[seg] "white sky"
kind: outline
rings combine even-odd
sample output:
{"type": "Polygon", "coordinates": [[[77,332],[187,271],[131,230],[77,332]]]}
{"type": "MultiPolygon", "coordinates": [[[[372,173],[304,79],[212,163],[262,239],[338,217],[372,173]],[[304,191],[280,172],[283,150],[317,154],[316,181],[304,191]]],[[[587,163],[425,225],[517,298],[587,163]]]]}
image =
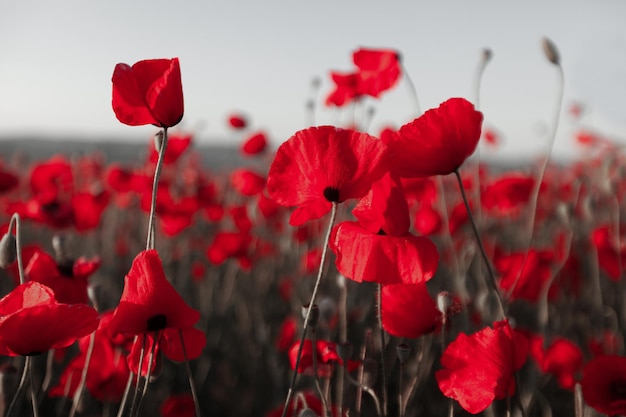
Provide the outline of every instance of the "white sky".
{"type": "MultiPolygon", "coordinates": [[[[405,66],[417,88],[422,108],[431,108],[450,97],[462,96],[474,101],[472,84],[482,48],[489,47],[494,55],[484,74],[481,104],[486,124],[503,133],[505,144],[494,154],[513,155],[542,151],[556,105],[557,71],[544,58],[540,39],[547,35],[559,47],[565,72],[565,110],[573,99],[586,103],[587,113],[581,122],[626,143],[626,1],[531,0],[519,1],[489,0],[411,1],[349,0],[175,1],[169,0],[45,1],[5,1],[0,8],[0,137],[30,133],[59,137],[63,135],[93,139],[108,137],[144,140],[154,132],[154,127],[128,127],[116,121],[111,106],[111,77],[115,63],[176,56],[180,58],[185,100],[184,127],[199,128],[197,139],[232,138],[225,124],[226,115],[240,110],[250,117],[253,127],[266,130],[276,145],[306,125],[304,107],[313,77],[322,78],[320,100],[330,91],[329,70],[352,70],[351,53],[360,46],[394,48],[402,53],[405,66]]],[[[398,126],[411,120],[414,109],[405,81],[376,102],[377,111],[371,128],[374,134],[386,123],[398,126]]],[[[558,153],[572,149],[572,120],[565,112],[559,131],[558,153]]],[[[340,120],[336,111],[323,110],[317,122],[331,124],[340,120]]]]}

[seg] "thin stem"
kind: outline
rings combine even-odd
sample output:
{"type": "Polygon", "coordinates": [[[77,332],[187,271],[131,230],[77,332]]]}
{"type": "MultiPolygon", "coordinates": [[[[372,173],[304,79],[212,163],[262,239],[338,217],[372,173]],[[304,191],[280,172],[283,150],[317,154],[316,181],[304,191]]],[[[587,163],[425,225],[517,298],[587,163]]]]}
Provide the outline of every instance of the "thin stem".
{"type": "Polygon", "coordinates": [[[196,417],[201,417],[201,412],[197,392],[188,357],[182,331],[183,330],[179,329],[179,335],[181,343],[182,350],[184,358],[186,372],[188,377],[191,392],[194,403],[196,417]]]}
{"type": "MultiPolygon", "coordinates": [[[[160,341],[161,331],[154,331],[152,345],[150,351],[148,362],[148,368],[147,370],[143,388],[140,395],[139,400],[136,411],[136,416],[138,417],[140,414],[141,407],[147,391],[152,374],[152,370],[154,363],[155,358],[155,354],[159,341],[160,341]]],[[[140,365],[139,371],[141,372],[142,366],[140,365]]]]}
{"type": "Polygon", "coordinates": [[[474,219],[472,213],[464,188],[461,176],[458,169],[454,171],[457,180],[467,213],[478,245],[485,265],[488,272],[489,281],[488,285],[491,285],[492,289],[495,293],[499,308],[503,319],[507,319],[507,316],[505,306],[498,288],[494,273],[488,258],[474,219]]]}
{"type": "Polygon", "coordinates": [[[33,417],[39,417],[38,406],[37,396],[35,391],[34,382],[34,368],[31,363],[31,366],[29,366],[29,371],[30,375],[29,380],[30,390],[30,394],[32,407],[33,417]]]}
{"type": "Polygon", "coordinates": [[[6,417],[11,417],[23,393],[25,386],[26,388],[26,383],[29,377],[29,370],[31,359],[30,355],[25,358],[24,369],[23,367],[22,375],[17,389],[5,416],[6,417]]]}
{"type": "Polygon", "coordinates": [[[404,76],[407,82],[410,94],[414,101],[414,104],[417,116],[421,115],[421,109],[416,88],[402,61],[400,59],[400,65],[404,76]]]}
{"type": "Polygon", "coordinates": [[[323,417],[328,417],[328,406],[325,394],[322,389],[319,380],[317,362],[317,347],[316,332],[314,327],[311,331],[312,358],[313,374],[316,389],[320,398],[322,402],[323,410],[323,417]]]}
{"type": "Polygon", "coordinates": [[[95,330],[90,336],[88,348],[86,354],[85,363],[83,367],[81,375],[81,379],[77,388],[74,398],[72,406],[69,417],[74,417],[80,403],[86,384],[87,375],[93,352],[95,343],[95,330]]]}
{"type": "Polygon", "coordinates": [[[150,212],[148,227],[146,248],[147,250],[155,248],[155,225],[156,203],[158,191],[158,184],[166,150],[168,141],[167,126],[163,130],[163,135],[159,150],[158,158],[153,181],[150,212]]]}
{"type": "Polygon", "coordinates": [[[313,291],[308,306],[304,321],[302,334],[299,345],[294,369],[290,383],[288,394],[285,401],[281,417],[285,417],[287,409],[293,395],[293,391],[298,373],[298,371],[307,330],[311,314],[312,308],[314,304],[321,281],[324,266],[327,255],[330,236],[335,220],[337,212],[337,203],[333,201],[332,206],[330,219],[323,246],[319,269],[313,291]]]}
{"type": "Polygon", "coordinates": [[[117,417],[122,417],[124,413],[125,406],[129,396],[130,390],[132,386],[133,376],[134,378],[134,374],[131,370],[131,372],[129,372],[129,376],[119,408],[117,415],[117,417]]]}
{"type": "MultiPolygon", "coordinates": [[[[140,383],[142,372],[143,367],[143,363],[145,352],[147,336],[147,333],[144,333],[142,337],[142,347],[140,352],[140,356],[138,366],[137,378],[135,386],[135,390],[133,396],[130,409],[130,416],[133,417],[137,402],[139,393],[140,383]]],[[[135,339],[136,344],[137,339],[135,339]]]]}
{"type": "Polygon", "coordinates": [[[387,415],[387,405],[388,401],[387,396],[387,379],[385,361],[385,332],[382,323],[382,284],[379,283],[377,290],[377,315],[380,334],[381,352],[381,368],[382,390],[382,408],[383,416],[386,417],[387,415]]]}
{"type": "Polygon", "coordinates": [[[356,380],[348,373],[346,375],[347,380],[354,385],[366,392],[371,396],[374,401],[377,414],[379,417],[383,415],[382,414],[379,400],[374,390],[370,387],[361,383],[356,380]]]}
{"type": "Polygon", "coordinates": [[[400,365],[398,380],[398,403],[400,408],[399,413],[399,417],[404,417],[404,410],[402,406],[403,402],[403,383],[404,364],[401,360],[400,365]]]}

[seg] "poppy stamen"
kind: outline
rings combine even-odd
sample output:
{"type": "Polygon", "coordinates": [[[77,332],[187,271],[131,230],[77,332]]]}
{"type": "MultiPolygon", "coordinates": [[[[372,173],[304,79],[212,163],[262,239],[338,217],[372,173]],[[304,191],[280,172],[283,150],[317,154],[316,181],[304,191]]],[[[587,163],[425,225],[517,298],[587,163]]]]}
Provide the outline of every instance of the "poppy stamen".
{"type": "Polygon", "coordinates": [[[333,202],[339,202],[339,189],[338,189],[334,187],[326,187],[323,191],[323,195],[326,200],[332,203],[333,202]]]}

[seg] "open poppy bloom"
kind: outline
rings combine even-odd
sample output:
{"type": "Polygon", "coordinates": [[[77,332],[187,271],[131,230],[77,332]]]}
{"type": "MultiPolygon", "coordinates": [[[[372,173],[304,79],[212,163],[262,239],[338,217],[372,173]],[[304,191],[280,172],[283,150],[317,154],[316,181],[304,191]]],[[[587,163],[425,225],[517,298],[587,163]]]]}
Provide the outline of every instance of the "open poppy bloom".
{"type": "Polygon", "coordinates": [[[125,124],[134,126],[151,124],[161,128],[171,127],[179,123],[183,117],[184,106],[180,67],[178,58],[170,59],[154,59],[140,61],[131,66],[121,63],[116,65],[112,78],[113,87],[112,98],[112,106],[118,120],[125,124]]]}
{"type": "Polygon", "coordinates": [[[379,179],[388,169],[386,147],[381,141],[367,134],[348,129],[337,128],[332,126],[321,126],[308,128],[297,132],[279,147],[269,171],[267,186],[269,196],[283,206],[297,206],[290,219],[290,224],[296,226],[301,225],[310,220],[317,219],[329,212],[333,203],[340,203],[352,198],[360,198],[367,194],[373,182],[379,179]]]}
{"type": "Polygon", "coordinates": [[[172,285],[166,278],[160,258],[156,250],[144,250],[138,254],[125,278],[125,284],[120,302],[114,313],[110,326],[112,333],[133,334],[137,335],[169,328],[176,329],[182,329],[191,327],[198,321],[200,316],[199,312],[188,306],[172,285]]]}
{"type": "Polygon", "coordinates": [[[436,372],[436,377],[439,387],[444,395],[459,402],[462,408],[470,413],[475,414],[479,413],[486,409],[494,400],[503,399],[514,392],[515,386],[514,372],[521,368],[527,359],[528,349],[528,342],[525,336],[513,330],[506,320],[494,323],[494,329],[488,327],[469,336],[461,332],[456,340],[449,344],[441,358],[442,369],[436,372]]]}
{"type": "Polygon", "coordinates": [[[441,313],[432,299],[429,293],[425,283],[405,284],[398,284],[384,285],[382,288],[382,294],[381,315],[383,328],[390,334],[398,337],[415,338],[434,331],[441,322],[441,313]]]}
{"type": "Polygon", "coordinates": [[[361,48],[353,53],[353,62],[359,69],[359,90],[361,94],[365,94],[374,97],[378,97],[383,92],[393,87],[398,81],[401,75],[400,60],[400,56],[397,51],[388,49],[377,49],[361,48]]]}
{"type": "Polygon", "coordinates": [[[59,303],[54,297],[53,290],[37,282],[28,282],[17,287],[10,293],[0,300],[0,355],[13,356],[27,356],[40,354],[49,350],[63,348],[73,344],[76,340],[93,332],[98,326],[98,313],[92,308],[83,304],[69,304],[59,303]]]}
{"type": "Polygon", "coordinates": [[[63,303],[72,304],[80,303],[85,304],[89,303],[87,292],[88,280],[91,275],[100,267],[101,261],[99,258],[88,259],[83,257],[76,260],[68,260],[59,263],[50,255],[43,251],[37,251],[32,257],[25,267],[25,274],[28,281],[35,281],[44,285],[53,290],[56,300],[63,303]]]}
{"type": "Polygon", "coordinates": [[[611,416],[626,414],[626,357],[611,355],[609,356],[603,356],[593,359],[585,366],[581,383],[584,399],[587,404],[601,413],[611,416]]]}
{"type": "Polygon", "coordinates": [[[447,175],[458,169],[463,163],[475,150],[480,139],[483,114],[475,109],[473,104],[462,98],[452,98],[442,103],[438,108],[429,110],[415,120],[402,126],[396,134],[387,136],[386,142],[392,155],[393,161],[393,170],[403,177],[423,177],[437,175],[447,175]]]}
{"type": "MultiPolygon", "coordinates": [[[[336,344],[325,340],[317,340],[315,351],[318,376],[332,376],[333,366],[334,362],[340,365],[344,364],[340,358],[336,350],[336,344]]],[[[311,340],[305,340],[302,351],[302,355],[299,364],[297,372],[311,374],[313,373],[313,345],[311,340]]],[[[297,354],[300,342],[296,341],[289,350],[289,356],[291,368],[295,370],[295,366],[297,359],[297,354]]],[[[358,367],[358,362],[354,361],[348,361],[348,370],[350,371],[358,367]]]]}

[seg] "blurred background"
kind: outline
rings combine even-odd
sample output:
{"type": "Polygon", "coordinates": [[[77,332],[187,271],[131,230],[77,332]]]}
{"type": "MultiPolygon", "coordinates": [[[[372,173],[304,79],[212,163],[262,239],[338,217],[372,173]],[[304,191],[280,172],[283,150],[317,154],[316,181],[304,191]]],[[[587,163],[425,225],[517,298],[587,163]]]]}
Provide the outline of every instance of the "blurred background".
{"type": "MultiPolygon", "coordinates": [[[[484,73],[480,101],[486,125],[499,135],[499,146],[486,150],[486,157],[510,159],[543,153],[557,103],[558,74],[542,53],[541,40],[545,35],[559,47],[565,74],[565,94],[555,154],[573,157],[580,153],[571,136],[582,125],[589,126],[618,142],[626,139],[626,24],[626,3],[618,0],[584,1],[570,0],[510,2],[453,0],[437,2],[411,1],[382,2],[369,0],[298,2],[274,1],[181,1],[154,0],[91,2],[76,0],[4,2],[0,16],[0,140],[31,138],[55,140],[144,142],[155,130],[150,126],[131,128],[118,123],[111,109],[111,76],[116,62],[133,63],[141,59],[180,57],[186,110],[181,128],[194,132],[198,144],[237,145],[225,121],[233,111],[246,115],[255,129],[264,129],[275,147],[306,125],[305,104],[310,97],[312,80],[319,79],[322,85],[315,97],[320,107],[315,124],[336,124],[340,117],[336,108],[325,108],[322,102],[331,89],[329,70],[351,71],[351,52],[360,47],[393,48],[402,53],[404,65],[418,92],[422,110],[432,108],[451,96],[463,96],[475,102],[474,81],[483,48],[492,49],[493,56],[484,73]]],[[[386,125],[398,127],[416,117],[406,78],[394,89],[368,103],[376,108],[370,131],[376,135],[386,125]]]]}

